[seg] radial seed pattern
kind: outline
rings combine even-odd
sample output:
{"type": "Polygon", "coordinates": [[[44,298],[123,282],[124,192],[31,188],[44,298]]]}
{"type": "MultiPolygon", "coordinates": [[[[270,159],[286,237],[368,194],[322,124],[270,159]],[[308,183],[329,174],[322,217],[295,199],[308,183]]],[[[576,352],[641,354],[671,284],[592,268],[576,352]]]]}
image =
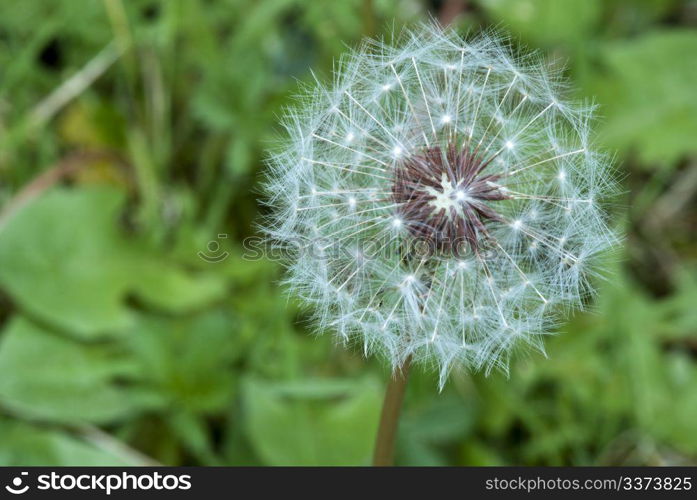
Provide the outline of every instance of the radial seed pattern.
{"type": "Polygon", "coordinates": [[[367,352],[380,351],[397,367],[410,355],[417,361],[431,361],[439,368],[442,384],[453,364],[487,371],[496,365],[506,370],[509,350],[520,342],[542,350],[540,336],[549,331],[558,312],[580,305],[590,289],[594,257],[617,242],[602,205],[615,190],[610,160],[592,149],[588,138],[592,106],[567,102],[562,96],[563,82],[534,55],[515,54],[497,35],[483,34],[467,42],[452,31],[430,26],[408,33],[394,46],[372,40],[340,62],[332,86],[316,85],[284,119],[289,138],[270,161],[271,173],[267,187],[273,211],[265,230],[290,251],[288,281],[294,291],[316,305],[318,328],[334,330],[343,341],[358,340],[367,352]]]}

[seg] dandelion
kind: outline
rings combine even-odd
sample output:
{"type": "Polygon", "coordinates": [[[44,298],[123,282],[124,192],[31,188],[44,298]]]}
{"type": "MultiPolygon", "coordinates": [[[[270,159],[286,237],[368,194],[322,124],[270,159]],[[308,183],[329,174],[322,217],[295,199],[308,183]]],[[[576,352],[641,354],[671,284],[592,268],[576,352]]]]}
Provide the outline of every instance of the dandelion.
{"type": "Polygon", "coordinates": [[[437,368],[441,387],[455,365],[471,370],[507,369],[510,352],[520,345],[543,351],[542,338],[562,312],[581,306],[590,293],[597,257],[617,241],[603,205],[615,190],[610,159],[592,148],[589,125],[594,106],[565,99],[563,80],[534,54],[517,54],[500,36],[487,32],[467,41],[453,31],[430,25],[406,33],[395,45],[372,40],[340,61],[331,85],[316,84],[284,118],[288,139],[270,161],[269,200],[274,210],[265,227],[274,240],[294,243],[288,262],[288,285],[314,306],[319,331],[332,330],[342,342],[358,342],[366,353],[381,353],[397,372],[412,361],[437,368]]]}

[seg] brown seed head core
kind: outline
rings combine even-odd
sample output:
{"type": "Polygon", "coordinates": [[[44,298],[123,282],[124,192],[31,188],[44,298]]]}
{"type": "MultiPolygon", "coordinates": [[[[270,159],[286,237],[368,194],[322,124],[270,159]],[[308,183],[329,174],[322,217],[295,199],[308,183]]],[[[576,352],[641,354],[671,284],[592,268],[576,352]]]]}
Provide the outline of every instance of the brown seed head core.
{"type": "Polygon", "coordinates": [[[415,238],[426,241],[437,251],[458,251],[466,243],[473,252],[477,252],[491,237],[486,227],[486,221],[503,221],[502,217],[491,207],[489,203],[511,198],[496,182],[500,175],[484,175],[483,172],[494,158],[483,159],[477,150],[459,149],[451,143],[447,148],[431,147],[405,158],[396,168],[392,189],[392,195],[395,202],[400,204],[399,213],[403,223],[415,238]]]}

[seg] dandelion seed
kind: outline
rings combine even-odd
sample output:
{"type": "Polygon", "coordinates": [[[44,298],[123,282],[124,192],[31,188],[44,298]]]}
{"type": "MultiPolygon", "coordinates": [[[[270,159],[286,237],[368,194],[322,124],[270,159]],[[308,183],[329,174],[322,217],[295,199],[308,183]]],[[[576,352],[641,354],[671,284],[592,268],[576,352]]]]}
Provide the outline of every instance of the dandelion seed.
{"type": "Polygon", "coordinates": [[[375,41],[341,59],[336,86],[318,87],[302,98],[299,108],[288,111],[285,125],[290,139],[271,159],[268,191],[274,210],[265,228],[273,240],[305,242],[326,252],[295,252],[288,257],[288,285],[302,297],[315,305],[318,329],[334,329],[340,339],[357,341],[366,351],[383,353],[396,369],[408,358],[439,368],[441,386],[454,364],[473,370],[506,367],[509,351],[517,345],[541,346],[539,336],[547,332],[556,311],[577,306],[591,290],[588,277],[595,273],[593,258],[618,240],[598,202],[616,193],[609,157],[589,149],[591,107],[566,101],[561,77],[534,58],[516,55],[495,35],[485,34],[466,42],[453,31],[427,25],[407,34],[404,45],[391,46],[375,41]],[[374,249],[360,253],[340,251],[346,248],[374,249]]]}

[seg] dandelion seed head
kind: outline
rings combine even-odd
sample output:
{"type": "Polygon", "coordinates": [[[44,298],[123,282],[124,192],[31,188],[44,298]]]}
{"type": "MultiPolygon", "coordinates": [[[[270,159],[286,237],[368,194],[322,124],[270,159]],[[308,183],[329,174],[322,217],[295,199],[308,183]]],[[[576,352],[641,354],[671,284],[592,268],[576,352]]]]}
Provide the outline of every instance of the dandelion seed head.
{"type": "Polygon", "coordinates": [[[380,353],[396,368],[407,358],[437,367],[442,385],[454,366],[489,372],[494,368],[506,371],[511,350],[526,346],[543,352],[541,337],[554,326],[557,315],[580,304],[592,290],[591,278],[599,274],[597,258],[619,239],[609,224],[603,201],[618,192],[608,156],[591,149],[589,125],[593,107],[566,99],[563,78],[534,57],[512,53],[502,37],[488,32],[465,41],[453,31],[428,24],[407,33],[394,45],[371,40],[339,61],[333,83],[312,88],[284,118],[288,138],[269,161],[268,194],[272,212],[263,227],[274,242],[293,242],[287,257],[287,283],[291,290],[313,305],[319,331],[333,330],[342,342],[355,341],[367,353],[380,353]]]}

